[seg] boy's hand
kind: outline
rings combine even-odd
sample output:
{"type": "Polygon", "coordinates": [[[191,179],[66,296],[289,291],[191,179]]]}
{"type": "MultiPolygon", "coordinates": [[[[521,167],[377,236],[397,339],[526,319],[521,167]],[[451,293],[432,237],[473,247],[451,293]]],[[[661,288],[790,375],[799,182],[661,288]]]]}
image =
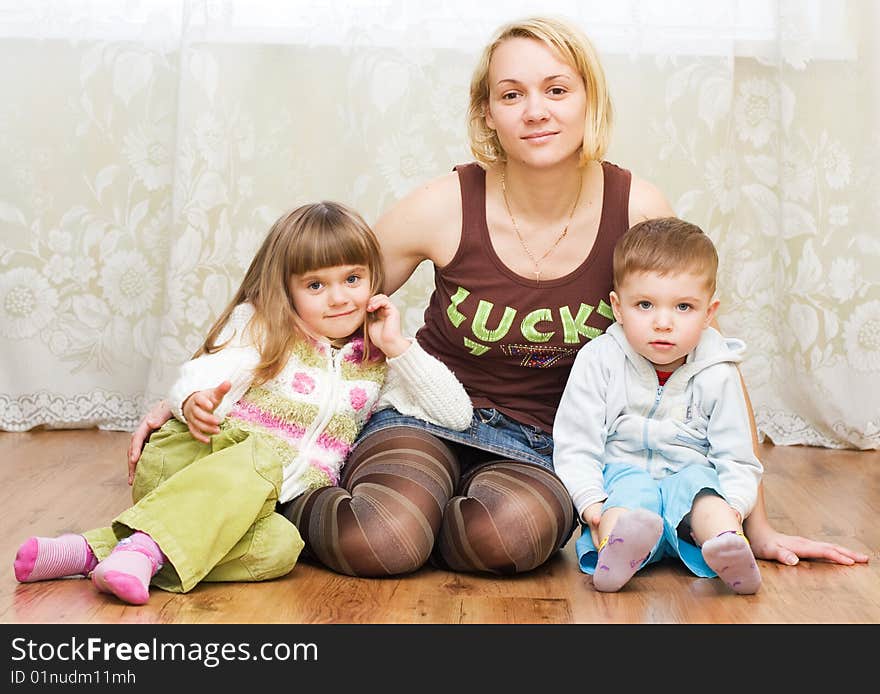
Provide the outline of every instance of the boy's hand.
{"type": "Polygon", "coordinates": [[[586,508],[582,514],[582,519],[589,527],[594,546],[598,548],[600,541],[598,534],[598,528],[602,515],[604,506],[604,502],[595,502],[586,508]]]}
{"type": "Polygon", "coordinates": [[[185,401],[182,409],[190,432],[194,438],[204,443],[209,443],[211,436],[220,432],[219,426],[220,420],[212,414],[214,410],[231,388],[231,381],[224,381],[216,387],[194,392],[185,401]]]}
{"type": "Polygon", "coordinates": [[[377,294],[370,298],[366,308],[369,315],[367,323],[367,327],[370,340],[388,357],[397,357],[409,348],[411,342],[402,335],[400,312],[386,294],[377,294]]]}

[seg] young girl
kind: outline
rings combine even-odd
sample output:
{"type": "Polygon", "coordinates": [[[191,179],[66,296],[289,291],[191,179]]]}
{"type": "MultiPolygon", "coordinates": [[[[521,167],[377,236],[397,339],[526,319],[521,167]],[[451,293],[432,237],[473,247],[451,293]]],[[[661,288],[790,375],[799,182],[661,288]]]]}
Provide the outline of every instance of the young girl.
{"type": "Polygon", "coordinates": [[[20,547],[13,565],[18,582],[30,582],[80,574],[90,575],[96,587],[134,605],[147,602],[151,584],[170,591],[187,592],[201,581],[260,581],[282,576],[292,569],[304,544],[296,527],[276,510],[276,503],[288,501],[310,489],[335,484],[351,445],[373,411],[387,406],[459,431],[471,424],[471,401],[453,374],[400,331],[400,315],[387,296],[377,293],[384,280],[377,239],[359,215],[338,203],[322,202],[300,207],[276,221],[251,264],[240,287],[192,360],[184,364],[168,398],[175,416],[151,437],[140,459],[133,485],[133,506],[118,516],[109,528],[51,538],[31,537],[20,547]]]}

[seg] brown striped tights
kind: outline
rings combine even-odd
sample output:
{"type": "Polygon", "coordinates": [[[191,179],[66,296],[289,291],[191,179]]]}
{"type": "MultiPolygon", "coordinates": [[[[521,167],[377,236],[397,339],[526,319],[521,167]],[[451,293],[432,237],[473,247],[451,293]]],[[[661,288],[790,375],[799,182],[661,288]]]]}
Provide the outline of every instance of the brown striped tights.
{"type": "Polygon", "coordinates": [[[573,508],[565,487],[552,473],[536,465],[494,458],[471,448],[450,444],[420,429],[398,426],[376,432],[362,440],[347,461],[339,487],[323,487],[302,495],[281,510],[298,528],[306,543],[306,552],[328,567],[343,574],[366,577],[411,573],[430,559],[435,565],[456,571],[507,574],[528,571],[542,564],[567,541],[573,528],[573,508]],[[462,462],[467,471],[462,478],[462,462]]]}

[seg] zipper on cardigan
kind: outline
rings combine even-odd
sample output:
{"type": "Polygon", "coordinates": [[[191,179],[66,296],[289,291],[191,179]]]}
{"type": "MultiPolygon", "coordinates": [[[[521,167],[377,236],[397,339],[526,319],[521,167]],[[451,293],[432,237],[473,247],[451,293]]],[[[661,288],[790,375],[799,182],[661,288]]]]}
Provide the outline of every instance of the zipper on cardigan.
{"type": "Polygon", "coordinates": [[[326,397],[322,398],[321,405],[315,419],[316,424],[308,436],[304,436],[300,456],[312,447],[328,425],[335,411],[334,405],[339,383],[341,379],[341,370],[340,366],[343,356],[344,348],[337,350],[334,355],[331,347],[331,353],[329,357],[330,365],[329,373],[330,377],[326,397]]]}

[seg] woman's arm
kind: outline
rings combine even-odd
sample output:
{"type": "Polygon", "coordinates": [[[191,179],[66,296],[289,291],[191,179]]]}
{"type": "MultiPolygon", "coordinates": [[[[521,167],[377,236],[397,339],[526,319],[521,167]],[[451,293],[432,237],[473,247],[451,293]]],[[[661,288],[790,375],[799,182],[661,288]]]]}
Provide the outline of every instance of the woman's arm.
{"type": "MultiPolygon", "coordinates": [[[[796,565],[800,559],[823,559],[836,563],[849,565],[868,562],[868,556],[841,546],[797,536],[784,534],[775,530],[770,523],[767,513],[764,498],[764,484],[762,479],[758,487],[756,504],[748,517],[744,520],[743,529],[757,558],[773,561],[788,565],[796,565]]],[[[759,443],[754,413],[745,383],[740,372],[740,381],[747,409],[752,445],[755,455],[760,459],[759,443]]],[[[721,332],[715,318],[710,325],[721,332]]]]}
{"type": "Polygon", "coordinates": [[[440,267],[445,266],[454,256],[458,248],[462,219],[459,186],[457,173],[452,173],[430,181],[413,191],[388,209],[373,226],[380,244],[385,272],[384,292],[389,295],[398,290],[409,278],[423,260],[428,260],[440,267]]]}
{"type": "MultiPolygon", "coordinates": [[[[745,520],[743,526],[756,557],[789,565],[796,565],[800,559],[821,559],[840,564],[849,565],[868,562],[868,556],[841,546],[797,536],[784,534],[775,530],[771,525],[765,508],[763,480],[758,488],[757,501],[750,515],[745,520]]],[[[741,382],[748,412],[753,446],[758,456],[758,442],[757,431],[752,407],[745,384],[740,374],[741,382]]]]}
{"type": "Polygon", "coordinates": [[[632,226],[644,220],[672,216],[676,215],[661,191],[653,184],[632,174],[630,189],[629,208],[629,224],[632,226]]]}

